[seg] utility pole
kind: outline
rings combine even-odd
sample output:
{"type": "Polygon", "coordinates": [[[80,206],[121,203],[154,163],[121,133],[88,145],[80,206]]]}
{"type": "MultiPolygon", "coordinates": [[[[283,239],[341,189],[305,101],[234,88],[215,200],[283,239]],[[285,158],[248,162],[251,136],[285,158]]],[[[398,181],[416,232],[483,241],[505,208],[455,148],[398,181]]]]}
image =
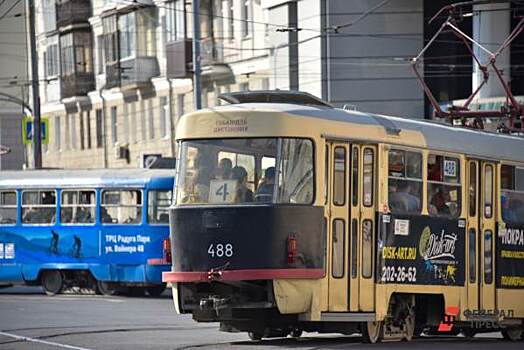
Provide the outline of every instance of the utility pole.
{"type": "Polygon", "coordinates": [[[40,107],[39,84],[38,63],[38,59],[36,47],[35,18],[35,9],[34,0],[27,0],[28,4],[27,6],[29,17],[30,45],[32,85],[33,111],[33,146],[34,168],[39,170],[42,166],[41,138],[40,107]]]}
{"type": "Polygon", "coordinates": [[[195,110],[199,110],[202,106],[201,93],[201,68],[200,45],[200,11],[199,0],[192,0],[193,24],[193,41],[192,45],[193,49],[193,78],[194,100],[194,104],[195,110]]]}

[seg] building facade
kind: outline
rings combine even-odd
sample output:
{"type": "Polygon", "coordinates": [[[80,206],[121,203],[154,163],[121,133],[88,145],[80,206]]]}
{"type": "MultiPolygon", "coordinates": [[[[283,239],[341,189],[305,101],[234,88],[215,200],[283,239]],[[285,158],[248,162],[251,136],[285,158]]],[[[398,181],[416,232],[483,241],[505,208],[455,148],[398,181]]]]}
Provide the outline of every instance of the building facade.
{"type": "Polygon", "coordinates": [[[25,21],[25,13],[24,2],[14,3],[10,2],[2,3],[0,5],[0,14],[5,15],[0,21],[0,143],[0,148],[9,149],[9,153],[3,155],[0,149],[0,171],[5,170],[22,169],[25,163],[26,154],[22,141],[22,117],[29,111],[23,109],[19,102],[28,100],[28,83],[27,64],[28,60],[25,21]]]}
{"type": "MultiPolygon", "coordinates": [[[[37,6],[37,34],[40,70],[43,80],[41,87],[43,117],[50,119],[50,144],[44,147],[43,166],[69,168],[140,167],[148,154],[175,157],[174,135],[177,118],[193,109],[192,64],[192,22],[194,15],[191,0],[41,0],[37,6]]],[[[443,0],[399,0],[387,2],[362,0],[200,0],[200,32],[203,108],[220,103],[216,96],[227,91],[270,89],[291,89],[309,92],[339,107],[346,105],[362,111],[419,118],[430,115],[431,110],[409,64],[409,60],[418,54],[441,24],[427,22],[441,7],[457,1],[443,0]]],[[[461,47],[447,37],[425,53],[423,68],[426,79],[439,101],[446,102],[466,98],[479,83],[471,59],[461,47]]],[[[510,1],[487,8],[470,8],[471,16],[466,16],[461,24],[463,31],[481,41],[500,41],[514,26],[513,11],[516,5],[510,1]]],[[[510,49],[501,59],[515,92],[520,92],[519,71],[515,68],[522,58],[510,49]]],[[[500,89],[491,88],[482,98],[502,98],[500,89]]]]}

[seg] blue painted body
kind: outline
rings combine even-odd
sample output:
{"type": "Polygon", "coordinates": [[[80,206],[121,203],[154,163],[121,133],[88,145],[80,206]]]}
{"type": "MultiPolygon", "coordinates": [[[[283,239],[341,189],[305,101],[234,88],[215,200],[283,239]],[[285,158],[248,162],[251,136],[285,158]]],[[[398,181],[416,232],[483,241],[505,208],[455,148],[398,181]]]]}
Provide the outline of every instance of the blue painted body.
{"type": "MultiPolygon", "coordinates": [[[[63,188],[95,189],[97,198],[96,219],[95,224],[64,224],[60,223],[61,211],[61,186],[50,187],[47,183],[42,185],[42,189],[56,189],[57,210],[56,214],[57,222],[51,225],[37,225],[21,224],[22,211],[21,206],[22,188],[16,188],[18,198],[17,223],[0,225],[0,281],[17,283],[24,282],[38,282],[40,272],[45,269],[88,270],[97,280],[124,283],[162,284],[161,272],[170,270],[170,264],[148,264],[148,259],[157,259],[157,263],[163,258],[163,241],[169,238],[169,224],[148,224],[147,219],[149,190],[173,190],[174,177],[165,177],[141,179],[117,178],[94,182],[83,183],[76,177],[76,186],[69,184],[63,188]],[[100,205],[101,191],[108,188],[123,189],[142,189],[142,219],[140,224],[101,224],[100,205]]],[[[4,183],[0,188],[4,190],[8,188],[4,183]]]]}

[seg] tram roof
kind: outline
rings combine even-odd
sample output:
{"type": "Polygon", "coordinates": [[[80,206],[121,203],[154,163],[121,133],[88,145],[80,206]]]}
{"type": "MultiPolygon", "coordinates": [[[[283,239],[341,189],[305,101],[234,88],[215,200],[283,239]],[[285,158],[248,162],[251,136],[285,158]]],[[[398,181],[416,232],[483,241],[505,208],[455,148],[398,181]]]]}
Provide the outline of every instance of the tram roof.
{"type": "Polygon", "coordinates": [[[124,169],[68,170],[51,170],[43,169],[41,170],[5,171],[0,171],[0,189],[27,188],[77,188],[132,187],[143,187],[147,186],[164,188],[173,186],[175,170],[161,169],[124,169]]]}
{"type": "Polygon", "coordinates": [[[515,136],[454,126],[435,121],[382,115],[311,105],[300,105],[289,103],[241,103],[215,107],[206,112],[222,112],[244,110],[251,110],[286,113],[298,116],[316,118],[324,120],[375,126],[383,128],[386,134],[396,135],[403,130],[420,132],[426,140],[426,147],[430,149],[447,152],[463,153],[476,158],[524,162],[524,137],[515,136]]]}

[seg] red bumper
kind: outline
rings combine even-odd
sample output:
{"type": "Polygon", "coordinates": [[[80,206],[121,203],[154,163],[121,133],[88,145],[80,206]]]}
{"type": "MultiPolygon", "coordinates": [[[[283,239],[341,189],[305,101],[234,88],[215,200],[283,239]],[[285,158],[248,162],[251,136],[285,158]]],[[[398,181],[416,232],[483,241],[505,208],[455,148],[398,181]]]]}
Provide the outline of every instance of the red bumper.
{"type": "Polygon", "coordinates": [[[198,272],[163,272],[162,277],[163,282],[169,283],[180,282],[199,282],[222,281],[258,280],[283,279],[318,279],[323,278],[325,274],[323,269],[253,269],[251,270],[228,270],[220,271],[198,272]]]}

